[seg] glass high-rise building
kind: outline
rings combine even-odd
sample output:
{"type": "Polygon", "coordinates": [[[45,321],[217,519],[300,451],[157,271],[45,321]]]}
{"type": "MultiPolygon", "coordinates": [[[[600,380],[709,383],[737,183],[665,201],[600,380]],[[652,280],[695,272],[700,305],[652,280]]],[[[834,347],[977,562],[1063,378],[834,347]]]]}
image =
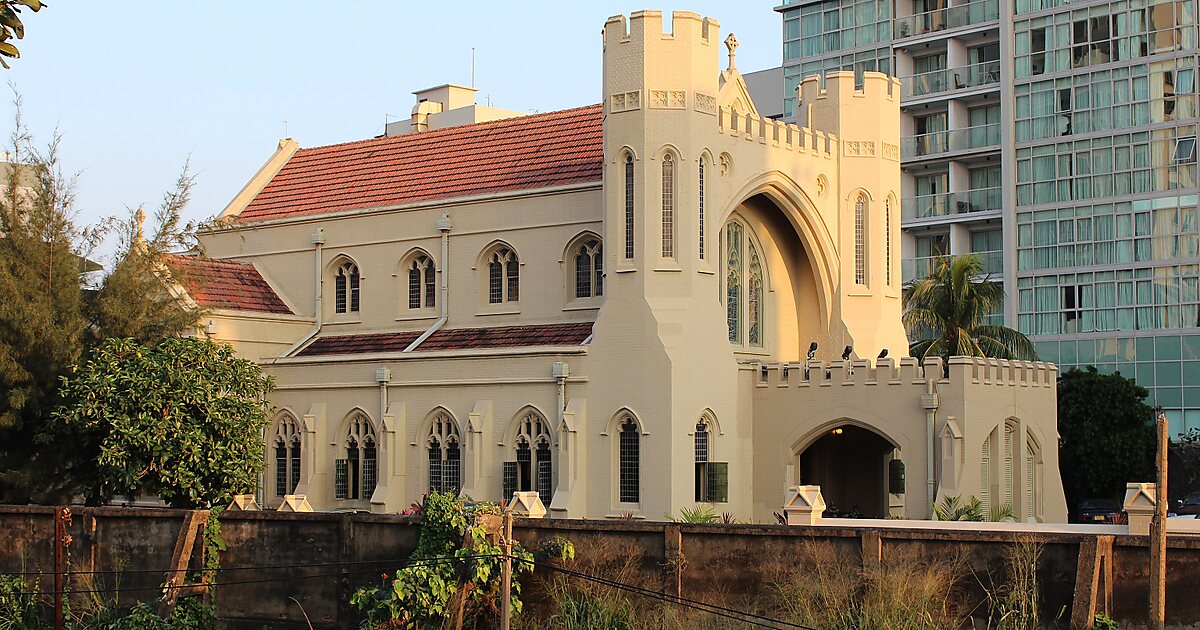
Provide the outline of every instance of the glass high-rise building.
{"type": "Polygon", "coordinates": [[[1150,390],[1150,403],[1163,406],[1175,431],[1200,427],[1200,233],[1197,172],[1197,0],[972,0],[793,0],[775,8],[783,17],[784,118],[795,115],[795,86],[804,76],[834,69],[879,70],[902,78],[903,251],[905,281],[925,274],[938,254],[979,253],[987,271],[1003,278],[1009,301],[995,317],[1031,336],[1041,357],[1063,367],[1094,365],[1103,372],[1119,371],[1150,390]]]}

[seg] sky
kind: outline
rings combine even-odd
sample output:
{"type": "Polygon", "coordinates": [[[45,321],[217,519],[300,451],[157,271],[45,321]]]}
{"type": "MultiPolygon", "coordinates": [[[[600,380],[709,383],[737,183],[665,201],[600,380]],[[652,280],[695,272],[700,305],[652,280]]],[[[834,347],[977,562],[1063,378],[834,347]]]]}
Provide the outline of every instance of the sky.
{"type": "MultiPolygon", "coordinates": [[[[718,20],[722,39],[731,31],[738,36],[737,66],[743,73],[780,65],[782,20],[770,2],[696,0],[688,4],[646,6],[603,1],[527,2],[313,2],[309,0],[246,2],[161,1],[125,4],[87,0],[56,0],[37,14],[24,11],[25,39],[18,43],[22,56],[3,73],[22,98],[25,124],[43,145],[56,130],[61,134],[64,170],[77,174],[77,220],[86,225],[144,204],[151,215],[189,160],[196,182],[186,218],[200,220],[218,214],[274,150],[280,137],[293,137],[305,148],[381,135],[385,121],[409,117],[416,90],[446,83],[471,84],[473,47],[477,103],[521,111],[544,112],[600,102],[601,30],[607,16],[648,8],[691,10],[718,20]]],[[[0,118],[5,138],[12,132],[14,109],[11,92],[0,99],[0,118]]],[[[110,244],[98,252],[102,262],[113,249],[110,244]]]]}

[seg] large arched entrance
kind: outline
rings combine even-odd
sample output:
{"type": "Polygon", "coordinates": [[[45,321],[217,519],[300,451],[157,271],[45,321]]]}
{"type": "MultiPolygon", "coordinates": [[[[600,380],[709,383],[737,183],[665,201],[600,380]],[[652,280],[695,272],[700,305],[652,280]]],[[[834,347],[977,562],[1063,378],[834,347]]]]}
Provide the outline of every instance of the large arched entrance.
{"type": "Polygon", "coordinates": [[[889,512],[889,476],[895,445],[887,439],[872,430],[851,424],[840,424],[831,428],[807,447],[800,455],[800,482],[804,485],[819,485],[829,512],[841,515],[851,514],[865,518],[885,518],[889,512]]]}

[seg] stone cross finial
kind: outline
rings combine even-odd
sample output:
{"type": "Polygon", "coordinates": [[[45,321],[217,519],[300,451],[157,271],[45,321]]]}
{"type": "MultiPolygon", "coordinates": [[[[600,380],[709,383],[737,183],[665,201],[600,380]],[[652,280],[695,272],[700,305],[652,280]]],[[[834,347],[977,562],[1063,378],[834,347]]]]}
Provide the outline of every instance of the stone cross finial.
{"type": "Polygon", "coordinates": [[[146,219],[146,214],[143,208],[139,207],[135,213],[134,218],[134,229],[135,233],[134,238],[135,243],[144,241],[144,223],[146,219]]]}
{"type": "Polygon", "coordinates": [[[729,62],[728,67],[731,69],[735,68],[735,55],[736,49],[739,45],[738,38],[731,32],[724,41],[725,44],[728,50],[729,58],[729,62]]]}

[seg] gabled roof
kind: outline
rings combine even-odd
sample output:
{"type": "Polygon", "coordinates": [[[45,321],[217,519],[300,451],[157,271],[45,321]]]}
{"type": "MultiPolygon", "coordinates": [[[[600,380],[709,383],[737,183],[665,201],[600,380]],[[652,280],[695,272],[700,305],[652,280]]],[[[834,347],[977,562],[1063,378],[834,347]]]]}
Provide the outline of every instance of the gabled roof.
{"type": "Polygon", "coordinates": [[[178,278],[190,297],[203,308],[236,310],[282,314],[292,314],[291,310],[279,297],[252,263],[228,260],[210,259],[184,255],[168,255],[165,262],[170,269],[179,271],[178,278]]]}
{"type": "MultiPolygon", "coordinates": [[[[592,326],[590,322],[479,328],[440,329],[424,341],[416,350],[423,351],[509,348],[560,345],[579,345],[591,334],[592,326]]],[[[421,333],[416,331],[323,336],[318,338],[299,352],[297,356],[339,355],[394,352],[400,352],[418,338],[421,333]]]]}
{"type": "Polygon", "coordinates": [[[237,222],[259,221],[338,211],[381,207],[421,201],[600,181],[602,177],[602,116],[600,104],[573,109],[328,146],[297,150],[264,188],[238,215],[237,222]]]}

